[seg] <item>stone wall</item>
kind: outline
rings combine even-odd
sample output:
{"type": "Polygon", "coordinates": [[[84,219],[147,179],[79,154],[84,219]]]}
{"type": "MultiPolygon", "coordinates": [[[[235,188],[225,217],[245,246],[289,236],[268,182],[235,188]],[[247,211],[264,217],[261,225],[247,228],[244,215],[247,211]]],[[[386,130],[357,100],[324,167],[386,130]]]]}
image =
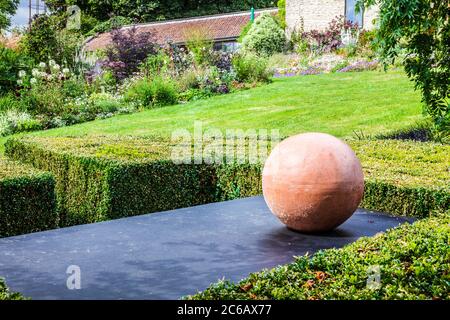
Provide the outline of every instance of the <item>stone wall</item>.
{"type": "Polygon", "coordinates": [[[379,10],[378,6],[373,6],[368,8],[367,7],[364,11],[363,20],[363,28],[367,30],[370,30],[374,28],[375,26],[373,22],[375,21],[373,20],[378,18],[379,10]]]}
{"type": "MultiPolygon", "coordinates": [[[[288,28],[288,33],[290,33],[294,30],[299,30],[303,24],[304,31],[308,31],[314,29],[325,29],[331,20],[337,16],[345,15],[345,0],[286,0],[286,21],[288,28]]],[[[369,29],[373,28],[372,20],[378,15],[378,8],[370,8],[364,11],[363,24],[364,29],[369,29]]]]}

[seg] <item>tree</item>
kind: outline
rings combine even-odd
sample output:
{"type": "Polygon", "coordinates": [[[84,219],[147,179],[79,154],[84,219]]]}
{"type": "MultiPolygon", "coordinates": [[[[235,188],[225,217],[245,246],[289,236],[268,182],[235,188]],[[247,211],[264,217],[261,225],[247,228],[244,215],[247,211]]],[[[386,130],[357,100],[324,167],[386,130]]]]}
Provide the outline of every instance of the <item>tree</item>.
{"type": "Polygon", "coordinates": [[[450,93],[449,87],[450,81],[450,4],[448,0],[359,0],[359,6],[370,6],[378,3],[380,9],[377,36],[381,51],[381,57],[386,64],[392,62],[402,51],[405,55],[404,64],[407,75],[415,82],[415,87],[421,91],[424,105],[424,111],[431,116],[439,132],[443,133],[443,137],[448,137],[450,130],[450,107],[449,103],[450,93]]]}
{"type": "Polygon", "coordinates": [[[107,21],[112,15],[121,16],[135,20],[137,22],[147,22],[159,20],[166,20],[178,18],[229,12],[245,10],[249,11],[252,6],[259,9],[269,7],[273,7],[277,4],[275,0],[198,0],[194,1],[178,0],[75,0],[46,0],[46,4],[53,10],[60,11],[64,11],[67,5],[74,4],[78,5],[83,13],[91,16],[100,21],[107,21]]]}
{"type": "Polygon", "coordinates": [[[256,18],[247,34],[242,40],[242,47],[244,51],[250,51],[260,55],[269,56],[277,52],[282,52],[285,46],[285,34],[283,30],[271,14],[265,13],[256,18]]]}
{"type": "Polygon", "coordinates": [[[10,16],[14,14],[16,12],[19,2],[19,0],[0,0],[0,30],[6,29],[10,24],[10,16]]]}

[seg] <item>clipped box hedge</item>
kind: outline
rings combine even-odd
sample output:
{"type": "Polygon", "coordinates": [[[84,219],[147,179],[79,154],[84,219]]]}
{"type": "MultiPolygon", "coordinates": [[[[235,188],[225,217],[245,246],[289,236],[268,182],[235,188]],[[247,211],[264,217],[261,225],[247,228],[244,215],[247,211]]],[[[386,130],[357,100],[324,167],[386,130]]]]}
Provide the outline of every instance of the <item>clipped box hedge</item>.
{"type": "Polygon", "coordinates": [[[202,292],[185,298],[196,300],[253,300],[273,299],[286,300],[353,300],[392,299],[396,300],[427,299],[450,299],[450,247],[448,242],[450,237],[450,216],[448,212],[434,217],[422,219],[412,224],[405,224],[374,236],[362,238],[351,244],[339,249],[327,249],[319,251],[311,256],[306,255],[296,258],[294,262],[289,264],[251,274],[246,278],[237,283],[222,280],[212,285],[202,292]],[[374,283],[369,281],[369,274],[373,274],[371,270],[379,270],[379,282],[374,283]]]}
{"type": "Polygon", "coordinates": [[[2,278],[0,278],[0,300],[25,300],[25,298],[19,293],[11,292],[7,286],[2,278]]]}
{"type": "Polygon", "coordinates": [[[10,236],[55,228],[58,224],[55,202],[55,194],[54,190],[55,182],[53,176],[47,172],[42,172],[27,166],[0,157],[0,237],[10,236]]]}
{"type": "MultiPolygon", "coordinates": [[[[262,164],[248,164],[228,163],[219,165],[209,164],[175,164],[170,160],[171,142],[162,138],[114,137],[29,137],[9,139],[6,144],[6,154],[11,158],[29,163],[37,168],[50,171],[55,175],[57,197],[61,226],[93,222],[220,201],[261,194],[261,176],[262,164]]],[[[349,141],[361,160],[365,174],[366,184],[362,207],[395,214],[422,217],[428,216],[431,212],[448,210],[450,206],[450,190],[448,174],[450,147],[445,145],[387,140],[349,141]]]]}
{"type": "Polygon", "coordinates": [[[361,207],[368,209],[400,215],[420,217],[428,217],[432,211],[443,212],[450,210],[450,145],[396,140],[375,140],[371,141],[349,141],[361,161],[365,177],[365,191],[361,207]]]}
{"type": "Polygon", "coordinates": [[[6,153],[9,157],[26,162],[38,168],[50,171],[55,175],[58,213],[60,218],[60,226],[88,223],[141,214],[167,210],[254,195],[261,193],[260,180],[260,166],[251,166],[247,164],[236,164],[227,166],[200,164],[175,164],[170,159],[171,146],[169,141],[138,138],[95,138],[33,138],[11,139],[6,142],[6,153]]]}

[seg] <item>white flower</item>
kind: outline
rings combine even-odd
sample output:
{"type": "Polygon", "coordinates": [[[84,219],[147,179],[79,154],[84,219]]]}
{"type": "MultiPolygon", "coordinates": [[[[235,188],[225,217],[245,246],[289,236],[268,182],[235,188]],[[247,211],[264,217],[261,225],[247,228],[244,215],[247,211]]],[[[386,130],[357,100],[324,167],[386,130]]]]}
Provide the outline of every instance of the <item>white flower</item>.
{"type": "Polygon", "coordinates": [[[50,59],[48,63],[50,67],[52,67],[57,64],[56,63],[52,58],[51,61],[50,59]]]}
{"type": "Polygon", "coordinates": [[[70,69],[68,68],[63,68],[62,72],[63,72],[64,75],[66,75],[70,73],[70,69]]]}
{"type": "Polygon", "coordinates": [[[37,83],[37,79],[35,78],[31,78],[30,80],[30,84],[36,84],[37,83]]]}
{"type": "Polygon", "coordinates": [[[32,76],[35,77],[39,77],[40,73],[40,71],[38,69],[34,68],[32,70],[32,76]]]}
{"type": "Polygon", "coordinates": [[[39,65],[40,68],[42,69],[46,68],[46,64],[44,62],[40,62],[39,65]]]}
{"type": "Polygon", "coordinates": [[[24,70],[20,70],[18,74],[19,78],[24,78],[26,76],[26,72],[24,70]]]}
{"type": "Polygon", "coordinates": [[[54,64],[52,67],[53,70],[55,71],[59,71],[60,70],[60,66],[58,64],[54,64]]]}
{"type": "Polygon", "coordinates": [[[17,84],[22,85],[23,84],[23,80],[19,79],[18,81],[17,79],[17,84]]]}

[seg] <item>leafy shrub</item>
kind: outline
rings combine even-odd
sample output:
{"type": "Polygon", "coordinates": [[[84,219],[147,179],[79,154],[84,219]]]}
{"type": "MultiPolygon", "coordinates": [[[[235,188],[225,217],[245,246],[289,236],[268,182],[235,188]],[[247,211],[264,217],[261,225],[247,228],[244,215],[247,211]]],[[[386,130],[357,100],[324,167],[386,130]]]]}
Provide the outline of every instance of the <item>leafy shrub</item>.
{"type": "Polygon", "coordinates": [[[240,35],[237,41],[240,43],[242,43],[243,40],[248,33],[252,26],[253,22],[251,21],[250,21],[245,25],[243,26],[241,30],[240,35]]]}
{"type": "Polygon", "coordinates": [[[356,45],[352,44],[348,44],[348,45],[341,46],[340,48],[336,49],[336,53],[344,57],[345,58],[350,58],[356,56],[356,55],[358,51],[358,47],[356,45]]]}
{"type": "Polygon", "coordinates": [[[186,70],[190,68],[193,64],[192,57],[184,48],[176,45],[171,42],[167,42],[164,46],[163,49],[166,55],[169,56],[171,64],[170,67],[174,74],[174,75],[178,76],[182,74],[186,70]]]}
{"type": "Polygon", "coordinates": [[[152,55],[148,56],[146,60],[141,64],[140,69],[146,78],[147,77],[156,76],[160,76],[168,74],[171,59],[163,50],[159,50],[158,52],[152,55]]]}
{"type": "Polygon", "coordinates": [[[95,93],[90,95],[88,99],[90,107],[90,112],[94,114],[108,113],[112,113],[116,112],[120,109],[121,105],[117,99],[111,95],[107,93],[95,93]]]}
{"type": "MultiPolygon", "coordinates": [[[[85,35],[90,36],[94,36],[99,33],[101,33],[108,32],[112,30],[117,29],[125,25],[133,24],[133,20],[131,18],[120,16],[115,16],[113,17],[112,17],[108,20],[95,24],[95,26],[85,35]]],[[[85,16],[83,13],[82,17],[85,16]]]]}
{"type": "Polygon", "coordinates": [[[131,102],[139,106],[148,107],[152,107],[170,105],[177,103],[177,91],[175,86],[172,81],[166,79],[161,77],[155,77],[151,79],[146,78],[139,80],[129,88],[125,95],[125,101],[131,102]]]}
{"type": "Polygon", "coordinates": [[[177,80],[177,82],[181,92],[183,92],[192,89],[198,89],[200,86],[200,76],[203,71],[202,69],[190,68],[185,71],[177,80]]]}
{"type": "Polygon", "coordinates": [[[178,102],[177,98],[178,94],[175,85],[172,81],[165,79],[161,77],[156,77],[151,80],[153,95],[153,106],[163,106],[176,104],[178,102]]]}
{"type": "Polygon", "coordinates": [[[110,70],[103,70],[101,73],[93,77],[90,77],[86,80],[88,81],[91,92],[112,92],[117,89],[118,84],[114,75],[110,70]]]}
{"type": "Polygon", "coordinates": [[[55,182],[52,175],[47,172],[42,172],[32,168],[0,157],[0,237],[10,236],[50,229],[57,227],[58,219],[55,211],[56,207],[54,188],[55,182]]]}
{"type": "Polygon", "coordinates": [[[107,59],[103,64],[104,68],[111,71],[117,80],[121,81],[138,71],[141,64],[148,56],[157,53],[157,46],[151,34],[146,32],[137,32],[137,28],[133,27],[125,30],[121,29],[116,29],[111,32],[111,45],[106,50],[107,59]]]}
{"type": "Polygon", "coordinates": [[[0,278],[0,300],[22,300],[25,298],[19,293],[11,292],[7,287],[2,278],[0,278]]]}
{"type": "Polygon", "coordinates": [[[9,95],[1,96],[0,97],[0,113],[2,113],[9,110],[14,110],[19,108],[19,103],[17,99],[11,94],[7,94],[9,95]]]}
{"type": "Polygon", "coordinates": [[[41,62],[37,68],[33,68],[31,74],[25,73],[21,75],[22,90],[20,91],[21,97],[21,104],[31,113],[35,115],[50,116],[59,116],[69,111],[67,107],[70,101],[84,94],[85,90],[85,83],[83,78],[77,77],[67,68],[63,68],[53,60],[49,60],[48,64],[41,62]]]}
{"type": "MultiPolygon", "coordinates": [[[[57,45],[56,51],[51,55],[49,57],[56,61],[58,64],[63,65],[70,68],[76,73],[80,67],[80,61],[77,60],[77,56],[82,48],[83,42],[83,36],[77,32],[70,30],[63,29],[57,31],[56,35],[57,45]]],[[[82,72],[78,72],[77,75],[82,75],[82,72]]],[[[45,60],[38,60],[41,61],[47,61],[45,60]]]]}
{"type": "Polygon", "coordinates": [[[84,80],[82,77],[78,77],[72,76],[67,75],[65,79],[62,82],[62,90],[65,97],[72,98],[78,98],[78,97],[83,95],[88,89],[84,80]]]}
{"type": "Polygon", "coordinates": [[[450,48],[450,24],[448,23],[449,11],[448,1],[420,0],[407,0],[402,2],[379,0],[362,0],[361,4],[368,6],[378,3],[380,12],[379,27],[377,35],[381,58],[386,64],[390,64],[399,56],[399,52],[405,53],[404,66],[407,74],[415,83],[416,89],[420,89],[422,93],[422,100],[425,112],[432,117],[437,129],[450,140],[450,58],[449,54],[450,48]]]}
{"type": "Polygon", "coordinates": [[[242,54],[235,55],[233,59],[233,67],[237,75],[238,80],[244,82],[269,82],[271,74],[268,69],[268,59],[264,58],[251,53],[240,53],[242,54]]]}
{"type": "Polygon", "coordinates": [[[285,46],[286,41],[283,29],[281,28],[270,14],[262,14],[257,18],[256,18],[247,34],[242,41],[242,47],[244,51],[250,51],[262,55],[269,56],[277,52],[282,52],[285,46]]]}
{"type": "Polygon", "coordinates": [[[177,81],[181,93],[179,97],[181,101],[188,101],[202,99],[218,94],[225,94],[230,92],[232,84],[237,81],[236,74],[231,67],[229,71],[212,66],[213,67],[194,68],[187,70],[177,81]]]}
{"type": "Polygon", "coordinates": [[[331,21],[326,29],[322,31],[320,30],[312,30],[301,34],[300,40],[304,41],[308,44],[309,50],[318,54],[331,52],[337,49],[342,46],[342,40],[341,35],[344,30],[351,33],[359,31],[358,25],[346,20],[344,16],[338,16],[331,21]]]}
{"type": "Polygon", "coordinates": [[[287,25],[286,22],[286,0],[278,0],[277,4],[278,8],[278,15],[280,23],[280,26],[284,29],[285,29],[287,25]]]}
{"type": "Polygon", "coordinates": [[[198,88],[192,88],[185,90],[179,94],[179,100],[185,102],[190,101],[194,101],[208,98],[214,95],[212,92],[203,90],[198,88]]]}
{"type": "Polygon", "coordinates": [[[376,30],[362,30],[359,35],[358,40],[357,46],[359,54],[371,58],[375,57],[379,49],[378,47],[379,45],[376,36],[376,30]]]}
{"type": "Polygon", "coordinates": [[[32,21],[32,23],[29,29],[22,37],[20,43],[21,48],[25,54],[33,58],[35,62],[46,61],[53,56],[57,49],[58,44],[56,32],[55,22],[54,18],[51,18],[45,15],[40,15],[32,21]]]}
{"type": "Polygon", "coordinates": [[[29,58],[22,54],[11,49],[3,47],[0,43],[0,95],[6,94],[9,91],[15,89],[18,85],[17,80],[19,80],[18,74],[20,70],[29,70],[31,62],[29,58]]]}
{"type": "Polygon", "coordinates": [[[61,89],[60,85],[53,82],[39,82],[34,85],[22,95],[21,99],[23,104],[29,112],[35,115],[39,115],[54,116],[62,114],[66,111],[66,102],[64,93],[61,89]]]}
{"type": "Polygon", "coordinates": [[[12,134],[17,132],[38,130],[42,128],[41,124],[37,119],[33,119],[31,115],[27,113],[22,111],[18,111],[15,109],[10,109],[3,113],[0,113],[0,136],[4,136],[12,134]]]}
{"type": "Polygon", "coordinates": [[[189,51],[193,56],[195,62],[199,66],[212,63],[214,55],[213,45],[213,41],[210,40],[211,37],[201,29],[192,29],[187,31],[186,36],[187,39],[186,44],[189,51]]]}
{"type": "Polygon", "coordinates": [[[37,63],[50,60],[54,60],[57,64],[67,66],[73,68],[76,64],[75,58],[78,50],[81,46],[83,38],[78,32],[64,29],[66,19],[64,15],[52,14],[54,15],[40,15],[35,17],[30,28],[24,34],[20,40],[20,47],[24,54],[32,58],[37,63]]]}
{"type": "Polygon", "coordinates": [[[96,27],[98,25],[102,23],[97,19],[89,14],[84,13],[81,15],[80,24],[80,30],[81,34],[87,36],[93,35],[96,33],[91,34],[90,31],[96,27]]]}

